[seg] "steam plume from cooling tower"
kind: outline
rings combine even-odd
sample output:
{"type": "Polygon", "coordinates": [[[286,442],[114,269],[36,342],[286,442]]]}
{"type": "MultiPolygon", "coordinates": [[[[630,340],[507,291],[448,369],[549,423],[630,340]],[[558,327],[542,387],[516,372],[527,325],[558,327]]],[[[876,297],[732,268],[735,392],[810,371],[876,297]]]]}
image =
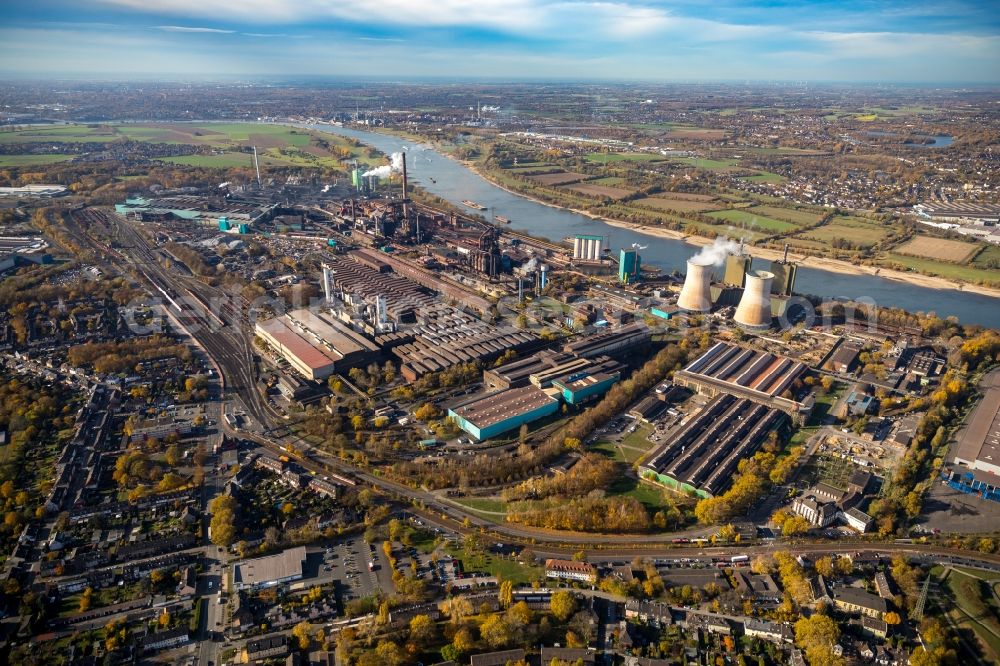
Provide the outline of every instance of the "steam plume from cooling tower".
{"type": "Polygon", "coordinates": [[[377,167],[366,172],[361,176],[365,177],[374,176],[380,178],[387,178],[394,172],[401,172],[403,167],[403,153],[399,152],[391,153],[390,160],[390,164],[377,167]]]}
{"type": "Polygon", "coordinates": [[[716,266],[720,266],[725,262],[728,255],[737,255],[741,253],[742,247],[740,243],[725,237],[716,237],[712,244],[702,247],[700,251],[689,260],[692,263],[703,265],[711,264],[716,266]]]}

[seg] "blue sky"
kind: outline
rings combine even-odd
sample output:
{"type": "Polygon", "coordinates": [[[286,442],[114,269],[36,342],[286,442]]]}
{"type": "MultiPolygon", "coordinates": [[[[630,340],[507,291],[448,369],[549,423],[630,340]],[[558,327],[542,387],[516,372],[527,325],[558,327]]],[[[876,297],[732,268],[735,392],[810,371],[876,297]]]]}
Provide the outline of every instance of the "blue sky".
{"type": "Polygon", "coordinates": [[[309,76],[435,77],[525,79],[587,79],[944,82],[1000,82],[1000,12],[996,2],[851,0],[804,2],[788,0],[607,0],[111,0],[5,0],[0,33],[0,76],[123,78],[233,78],[309,76]]]}

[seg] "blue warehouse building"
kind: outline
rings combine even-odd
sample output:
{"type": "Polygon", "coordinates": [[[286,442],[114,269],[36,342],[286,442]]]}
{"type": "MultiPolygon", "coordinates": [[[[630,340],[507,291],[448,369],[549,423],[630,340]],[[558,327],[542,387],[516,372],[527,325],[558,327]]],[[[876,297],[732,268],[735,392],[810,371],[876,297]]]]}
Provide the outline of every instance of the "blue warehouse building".
{"type": "Polygon", "coordinates": [[[560,402],[535,386],[526,386],[493,393],[449,408],[448,414],[458,426],[478,440],[489,439],[554,413],[559,409],[560,402]]]}
{"type": "Polygon", "coordinates": [[[579,405],[606,393],[621,377],[622,365],[611,359],[606,357],[597,363],[592,364],[588,367],[573,371],[552,380],[552,386],[560,391],[562,400],[571,405],[579,405]]]}

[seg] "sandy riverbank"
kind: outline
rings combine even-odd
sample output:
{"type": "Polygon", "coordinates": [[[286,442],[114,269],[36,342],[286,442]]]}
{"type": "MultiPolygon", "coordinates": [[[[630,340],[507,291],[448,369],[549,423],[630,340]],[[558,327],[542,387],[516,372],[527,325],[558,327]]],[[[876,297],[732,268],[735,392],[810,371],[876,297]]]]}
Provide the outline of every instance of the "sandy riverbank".
{"type": "MultiPolygon", "coordinates": [[[[1000,289],[960,282],[940,277],[900,271],[875,266],[859,265],[836,259],[806,254],[790,250],[788,258],[805,267],[848,275],[870,275],[922,287],[943,290],[954,290],[1000,298],[1000,289]]],[[[655,237],[681,240],[695,247],[712,244],[713,239],[664,228],[646,226],[596,215],[587,211],[560,206],[511,189],[493,180],[472,162],[456,160],[492,184],[510,193],[549,207],[567,210],[618,227],[655,237]]],[[[747,244],[753,257],[770,260],[782,259],[783,251],[747,244]]]]}

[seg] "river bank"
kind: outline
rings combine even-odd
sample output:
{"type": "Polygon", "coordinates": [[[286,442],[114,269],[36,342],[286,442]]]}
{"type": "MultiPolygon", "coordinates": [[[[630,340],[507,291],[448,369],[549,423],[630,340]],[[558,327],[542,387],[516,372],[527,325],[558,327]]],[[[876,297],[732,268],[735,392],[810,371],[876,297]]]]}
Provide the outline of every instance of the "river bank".
{"type": "MultiPolygon", "coordinates": [[[[807,254],[790,250],[788,257],[799,264],[820,270],[847,275],[864,275],[875,276],[916,286],[939,290],[953,290],[1000,298],[1000,289],[917,273],[900,271],[876,266],[859,265],[833,258],[807,254]]],[[[597,220],[614,227],[626,229],[649,236],[682,241],[695,247],[710,245],[714,239],[685,233],[671,229],[646,226],[597,215],[585,210],[564,207],[514,190],[494,180],[475,163],[467,160],[459,160],[445,153],[440,153],[465,167],[493,185],[513,195],[522,197],[551,208],[565,210],[597,220]]],[[[756,246],[748,243],[752,256],[770,261],[782,259],[784,251],[756,246]]]]}

